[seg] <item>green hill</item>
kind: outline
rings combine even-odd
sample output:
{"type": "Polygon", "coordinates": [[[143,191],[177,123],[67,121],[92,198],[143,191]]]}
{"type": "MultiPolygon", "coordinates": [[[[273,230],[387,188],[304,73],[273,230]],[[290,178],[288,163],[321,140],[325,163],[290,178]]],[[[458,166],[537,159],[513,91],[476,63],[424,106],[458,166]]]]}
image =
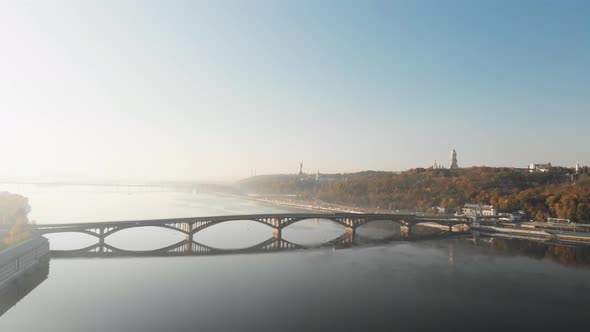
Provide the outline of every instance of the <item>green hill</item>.
{"type": "Polygon", "coordinates": [[[399,209],[410,209],[428,212],[433,206],[442,206],[452,211],[458,211],[466,203],[492,204],[500,211],[509,212],[522,209],[531,217],[539,220],[548,217],[566,218],[575,221],[590,222],[590,175],[585,167],[580,175],[573,175],[573,170],[566,168],[555,168],[549,172],[537,172],[531,173],[525,170],[509,168],[473,167],[453,170],[447,169],[428,169],[418,168],[399,173],[370,171],[357,173],[334,175],[322,175],[318,181],[312,176],[285,175],[263,176],[246,179],[240,183],[241,189],[252,193],[271,194],[295,194],[306,200],[321,200],[325,202],[366,208],[399,209]]]}

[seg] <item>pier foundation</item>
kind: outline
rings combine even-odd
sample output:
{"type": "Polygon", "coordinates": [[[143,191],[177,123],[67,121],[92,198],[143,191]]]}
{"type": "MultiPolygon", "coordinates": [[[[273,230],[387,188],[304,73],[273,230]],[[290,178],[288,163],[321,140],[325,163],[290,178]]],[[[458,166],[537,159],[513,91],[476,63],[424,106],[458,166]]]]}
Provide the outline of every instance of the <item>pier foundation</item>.
{"type": "Polygon", "coordinates": [[[408,226],[400,226],[400,234],[404,237],[409,237],[410,235],[410,227],[408,226]]]}
{"type": "Polygon", "coordinates": [[[280,240],[282,237],[282,230],[278,228],[273,228],[273,238],[276,240],[280,240]]]}

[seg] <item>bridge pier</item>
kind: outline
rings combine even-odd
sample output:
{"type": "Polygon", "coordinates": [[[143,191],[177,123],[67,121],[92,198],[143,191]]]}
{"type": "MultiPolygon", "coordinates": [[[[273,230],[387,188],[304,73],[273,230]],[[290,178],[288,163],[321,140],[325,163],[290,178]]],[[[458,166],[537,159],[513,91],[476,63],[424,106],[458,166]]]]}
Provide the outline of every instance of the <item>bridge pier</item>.
{"type": "Polygon", "coordinates": [[[282,239],[282,229],[278,228],[273,228],[273,239],[278,240],[282,239]]]}
{"type": "Polygon", "coordinates": [[[347,227],[346,229],[346,233],[348,234],[355,235],[356,231],[357,230],[353,227],[347,227]]]}
{"type": "Polygon", "coordinates": [[[270,247],[271,249],[276,250],[281,249],[282,235],[282,229],[280,228],[273,228],[273,235],[272,237],[273,241],[270,247]]]}
{"type": "Polygon", "coordinates": [[[346,244],[347,244],[351,245],[355,243],[356,237],[356,229],[352,227],[348,227],[347,226],[345,236],[346,234],[345,243],[346,244]]]}
{"type": "Polygon", "coordinates": [[[105,251],[105,246],[104,248],[105,241],[104,232],[105,234],[105,229],[101,227],[100,229],[99,227],[99,252],[101,252],[101,253],[105,251]]]}
{"type": "Polygon", "coordinates": [[[186,237],[186,242],[184,250],[184,252],[188,253],[192,253],[193,241],[193,237],[194,235],[192,231],[193,227],[192,228],[193,224],[189,222],[188,222],[186,223],[185,223],[183,229],[187,232],[186,237]]]}
{"type": "Polygon", "coordinates": [[[407,226],[400,226],[400,234],[404,237],[409,237],[411,232],[410,231],[410,227],[409,225],[407,226]]]}

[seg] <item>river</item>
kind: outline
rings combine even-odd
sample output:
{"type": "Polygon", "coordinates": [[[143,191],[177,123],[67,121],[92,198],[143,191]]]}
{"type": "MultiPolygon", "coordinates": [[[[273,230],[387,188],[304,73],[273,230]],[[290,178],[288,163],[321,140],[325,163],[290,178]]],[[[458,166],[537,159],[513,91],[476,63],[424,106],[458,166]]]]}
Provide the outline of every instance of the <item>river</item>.
{"type": "MultiPolygon", "coordinates": [[[[590,254],[586,248],[501,239],[475,238],[469,236],[425,241],[400,241],[341,249],[325,248],[279,252],[195,257],[51,258],[48,277],[0,317],[0,331],[258,331],[405,330],[409,328],[450,329],[500,329],[533,328],[542,329],[573,327],[586,322],[590,306],[590,254]]],[[[60,223],[284,212],[291,211],[250,201],[197,192],[157,188],[67,186],[3,185],[0,190],[21,194],[29,198],[32,209],[29,217],[39,223],[60,223]]],[[[198,242],[217,248],[244,248],[268,239],[271,229],[255,222],[229,222],[208,228],[194,236],[198,242]]],[[[115,247],[133,250],[150,250],[172,244],[183,238],[182,234],[169,230],[147,228],[121,231],[106,240],[115,247]]],[[[308,220],[290,226],[283,231],[283,237],[290,242],[307,245],[326,243],[342,234],[342,226],[320,220],[308,220]]],[[[94,239],[87,235],[63,234],[48,236],[52,249],[77,249],[93,243],[94,239]]],[[[398,231],[395,225],[382,224],[362,230],[365,235],[375,236],[398,231]]]]}

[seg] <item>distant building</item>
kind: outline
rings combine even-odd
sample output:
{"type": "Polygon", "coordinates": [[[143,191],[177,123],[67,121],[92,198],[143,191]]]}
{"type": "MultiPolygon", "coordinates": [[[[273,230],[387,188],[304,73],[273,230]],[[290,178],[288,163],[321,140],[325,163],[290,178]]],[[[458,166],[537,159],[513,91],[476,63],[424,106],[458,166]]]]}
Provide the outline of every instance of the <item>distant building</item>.
{"type": "Polygon", "coordinates": [[[548,172],[552,166],[550,162],[549,163],[543,164],[530,164],[528,170],[529,168],[529,172],[548,172]]]}
{"type": "Polygon", "coordinates": [[[436,169],[442,169],[445,167],[442,164],[435,160],[436,161],[432,164],[431,168],[436,169]]]}
{"type": "Polygon", "coordinates": [[[453,149],[451,155],[450,165],[449,168],[452,169],[457,169],[459,168],[457,160],[457,154],[455,150],[456,149],[453,149]]]}
{"type": "Polygon", "coordinates": [[[322,174],[318,172],[315,178],[317,182],[332,182],[342,180],[346,180],[346,178],[340,174],[322,174]]]}
{"type": "Polygon", "coordinates": [[[436,207],[432,207],[432,209],[435,213],[440,214],[445,214],[447,213],[447,209],[444,207],[438,206],[434,206],[436,207]]]}
{"type": "Polygon", "coordinates": [[[570,219],[556,218],[547,218],[547,222],[550,223],[571,223],[570,219]]]}
{"type": "Polygon", "coordinates": [[[575,168],[575,173],[578,174],[580,173],[580,167],[579,163],[576,163],[575,168]]]}
{"type": "Polygon", "coordinates": [[[518,221],[522,220],[524,216],[524,212],[515,212],[513,213],[498,213],[498,217],[499,216],[501,221],[507,221],[511,222],[518,221]]]}
{"type": "Polygon", "coordinates": [[[303,175],[303,169],[302,171],[303,164],[301,161],[299,164],[299,174],[300,176],[303,175]]]}
{"type": "Polygon", "coordinates": [[[465,204],[462,210],[464,215],[471,216],[497,216],[498,214],[497,209],[492,205],[469,204],[465,204]]]}

